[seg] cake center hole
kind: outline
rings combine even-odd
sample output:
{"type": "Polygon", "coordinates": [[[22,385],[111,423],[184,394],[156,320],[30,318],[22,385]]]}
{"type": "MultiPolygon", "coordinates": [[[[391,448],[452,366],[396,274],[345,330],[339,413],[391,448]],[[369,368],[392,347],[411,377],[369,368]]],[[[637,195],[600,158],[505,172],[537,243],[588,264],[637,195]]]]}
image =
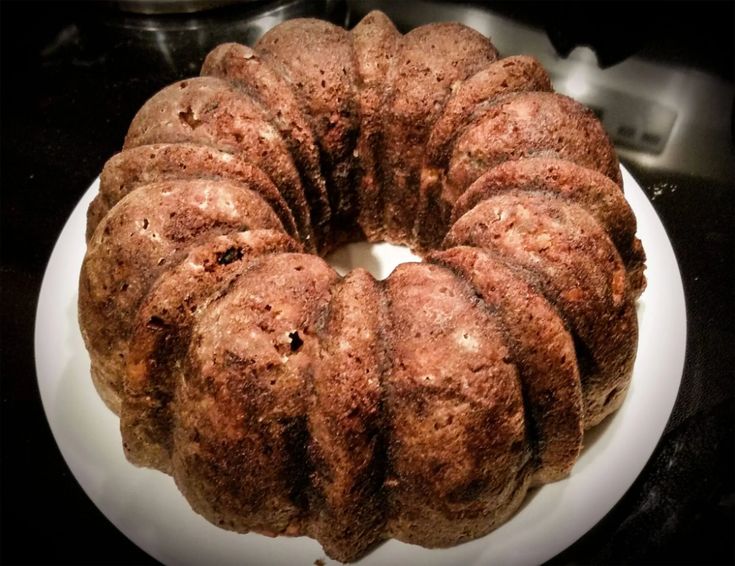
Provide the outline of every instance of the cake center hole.
{"type": "Polygon", "coordinates": [[[326,261],[341,275],[345,275],[350,271],[358,267],[365,269],[378,280],[383,280],[401,263],[422,261],[420,257],[412,253],[409,247],[387,243],[356,242],[342,246],[327,256],[326,261]]]}

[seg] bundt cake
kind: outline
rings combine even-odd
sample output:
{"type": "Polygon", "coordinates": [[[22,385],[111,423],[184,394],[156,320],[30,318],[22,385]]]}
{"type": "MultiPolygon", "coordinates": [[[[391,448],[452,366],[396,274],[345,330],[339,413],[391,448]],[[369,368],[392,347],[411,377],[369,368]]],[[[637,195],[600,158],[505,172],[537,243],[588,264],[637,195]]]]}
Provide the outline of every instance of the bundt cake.
{"type": "Polygon", "coordinates": [[[637,345],[636,300],[645,287],[644,253],[636,234],[636,221],[624,197],[618,159],[595,114],[571,99],[555,93],[541,64],[527,56],[500,58],[489,39],[458,23],[429,24],[402,35],[383,13],[371,12],[351,31],[314,19],[290,20],[270,30],[253,46],[221,44],[205,58],[201,76],[180,81],[156,93],[133,118],[122,149],[103,168],[99,193],[88,210],[87,251],[80,274],[79,321],[90,357],[92,378],[104,402],[120,416],[124,452],[131,462],[170,473],[194,510],[215,524],[234,531],[312,536],[336,559],[350,562],[387,537],[429,547],[449,546],[486,534],[514,514],[530,487],[566,477],[580,453],[584,431],[620,407],[629,384],[637,345]],[[402,264],[381,282],[360,268],[341,277],[321,258],[342,244],[359,240],[388,241],[410,247],[426,261],[402,264]]]}

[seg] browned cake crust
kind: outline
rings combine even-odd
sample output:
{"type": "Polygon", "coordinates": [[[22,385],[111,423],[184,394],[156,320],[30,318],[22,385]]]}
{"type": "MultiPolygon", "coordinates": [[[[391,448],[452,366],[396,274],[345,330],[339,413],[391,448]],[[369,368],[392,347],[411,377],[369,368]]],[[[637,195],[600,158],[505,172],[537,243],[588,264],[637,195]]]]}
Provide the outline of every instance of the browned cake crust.
{"type": "Polygon", "coordinates": [[[421,177],[420,200],[415,229],[417,245],[420,249],[436,248],[440,245],[449,225],[449,218],[453,202],[442,200],[442,191],[445,170],[449,161],[454,143],[464,130],[501,97],[514,92],[535,91],[552,91],[549,76],[538,61],[532,57],[521,55],[504,58],[489,65],[455,87],[433,128],[426,145],[421,177]]]}
{"type": "Polygon", "coordinates": [[[510,95],[494,105],[459,137],[455,143],[447,171],[442,197],[445,201],[454,202],[485,171],[502,162],[527,157],[555,157],[571,161],[604,174],[621,186],[622,182],[619,165],[614,149],[600,123],[589,109],[569,98],[555,93],[528,92],[510,95]]]}
{"type": "Polygon", "coordinates": [[[241,184],[245,187],[258,193],[278,216],[286,231],[297,239],[299,235],[291,210],[276,187],[260,169],[237,156],[206,146],[187,143],[172,144],[156,144],[139,146],[122,151],[107,161],[100,176],[100,190],[88,209],[87,222],[87,241],[91,237],[97,225],[112,207],[127,194],[140,186],[153,182],[183,179],[222,179],[241,184]]]}
{"type": "Polygon", "coordinates": [[[172,427],[175,407],[172,403],[177,382],[182,374],[181,360],[185,359],[195,315],[203,311],[216,293],[244,271],[254,259],[265,254],[301,251],[301,245],[282,232],[273,230],[251,230],[225,235],[218,235],[197,246],[192,247],[180,263],[167,269],[154,283],[137,312],[129,342],[121,414],[121,429],[126,457],[133,463],[171,473],[172,427]]]}
{"type": "Polygon", "coordinates": [[[547,72],[535,58],[523,54],[500,59],[484,68],[456,86],[453,90],[432,130],[426,146],[426,164],[440,168],[448,164],[453,143],[469,124],[486,112],[497,100],[501,96],[516,92],[535,91],[552,91],[552,86],[547,72]]]}
{"type": "Polygon", "coordinates": [[[529,158],[501,163],[478,178],[456,202],[452,211],[451,225],[481,201],[495,195],[511,191],[516,192],[527,191],[548,193],[580,205],[592,215],[605,230],[617,249],[625,263],[632,292],[637,299],[645,288],[646,282],[644,273],[645,257],[640,241],[636,236],[636,219],[619,186],[600,173],[568,161],[554,158],[529,158]]]}
{"type": "Polygon", "coordinates": [[[355,61],[351,35],[348,31],[325,21],[314,19],[293,19],[273,28],[257,41],[255,50],[285,76],[303,105],[320,148],[331,201],[335,243],[361,238],[356,221],[359,203],[353,187],[357,182],[358,167],[355,152],[360,123],[359,107],[357,99],[355,61]]]}
{"type": "Polygon", "coordinates": [[[385,176],[383,180],[386,238],[395,242],[413,245],[413,228],[419,200],[419,185],[424,146],[454,84],[469,77],[497,59],[497,51],[488,39],[474,30],[455,23],[441,23],[422,26],[412,30],[400,39],[398,52],[388,80],[393,86],[391,97],[384,111],[384,142],[381,148],[385,176]]]}
{"type": "Polygon", "coordinates": [[[529,417],[530,440],[534,444],[535,484],[543,484],[558,480],[568,475],[579,454],[582,445],[583,419],[582,393],[573,340],[552,306],[511,267],[479,248],[455,247],[443,252],[435,252],[428,256],[428,260],[450,268],[467,280],[485,303],[498,315],[520,375],[526,411],[529,417]]]}
{"type": "Polygon", "coordinates": [[[266,173],[278,188],[299,222],[299,233],[306,249],[315,249],[315,238],[309,218],[309,208],[297,169],[284,141],[278,132],[268,121],[260,105],[222,79],[211,77],[196,77],[175,83],[163,89],[146,102],[133,119],[125,140],[124,148],[157,143],[176,143],[189,142],[213,147],[226,152],[235,154],[257,166],[266,173]]]}
{"type": "Polygon", "coordinates": [[[447,249],[460,244],[484,248],[530,273],[532,282],[558,310],[574,337],[583,390],[585,427],[593,427],[620,405],[628,386],[636,353],[637,327],[633,296],[626,277],[625,268],[615,247],[593,217],[579,206],[547,195],[525,194],[522,199],[506,193],[485,199],[457,221],[450,230],[444,244],[447,249]]]}
{"type": "Polygon", "coordinates": [[[177,391],[174,442],[173,474],[177,484],[195,510],[213,523],[229,530],[295,534],[304,532],[307,519],[307,490],[311,471],[309,466],[307,416],[310,392],[308,386],[318,354],[316,327],[330,300],[330,289],[339,276],[317,256],[300,254],[280,254],[257,261],[212,303],[196,321],[183,380],[177,391]]]}
{"type": "Polygon", "coordinates": [[[83,337],[91,358],[92,376],[99,393],[111,409],[119,414],[121,389],[132,322],[150,286],[162,271],[179,261],[188,247],[212,235],[258,228],[284,230],[275,214],[257,194],[241,186],[223,181],[189,180],[185,181],[167,181],[146,185],[122,199],[97,227],[87,249],[80,276],[79,299],[79,317],[83,337]]]}
{"type": "Polygon", "coordinates": [[[384,119],[382,110],[392,95],[392,85],[387,79],[396,58],[400,34],[387,16],[380,11],[371,11],[351,31],[355,53],[358,99],[361,118],[361,127],[357,144],[357,152],[360,165],[360,181],[358,192],[360,201],[358,222],[368,241],[380,241],[383,236],[383,194],[381,182],[386,176],[381,159],[383,138],[384,119]]]}
{"type": "Polygon", "coordinates": [[[308,532],[320,541],[328,554],[340,561],[354,560],[377,541],[384,537],[386,508],[383,486],[386,462],[385,430],[387,423],[383,417],[382,380],[387,367],[384,336],[386,310],[380,286],[366,271],[359,269],[353,271],[333,287],[328,313],[318,332],[321,347],[314,371],[308,417],[310,437],[309,452],[314,468],[310,504],[311,521],[308,532]]]}
{"type": "Polygon", "coordinates": [[[384,381],[387,410],[390,417],[388,452],[389,468],[385,486],[390,512],[388,529],[389,535],[403,541],[430,547],[446,546],[485,534],[515,510],[525,494],[530,478],[530,458],[519,378],[495,319],[480,305],[471,288],[443,267],[423,264],[401,264],[384,283],[389,304],[388,347],[391,369],[384,381]]]}
{"type": "Polygon", "coordinates": [[[635,235],[636,221],[621,191],[620,165],[595,115],[571,99],[550,92],[549,77],[534,58],[518,56],[500,60],[490,40],[460,24],[430,24],[402,36],[384,14],[372,11],[350,32],[319,20],[291,20],[266,33],[254,49],[229,42],[209,52],[199,77],[178,82],[154,95],[134,117],[122,151],[105,163],[99,194],[88,210],[88,246],[79,280],[79,320],[99,394],[119,416],[125,453],[130,462],[170,473],[194,510],[216,525],[236,532],[314,536],[331,558],[351,562],[388,537],[428,547],[444,547],[482,536],[511,517],[532,487],[568,476],[581,450],[583,432],[620,406],[629,385],[637,344],[635,301],[645,286],[643,249],[635,235]],[[381,283],[359,268],[342,278],[319,257],[345,241],[362,238],[403,243],[426,255],[427,263],[403,264],[381,283]]]}
{"type": "Polygon", "coordinates": [[[305,193],[311,209],[311,223],[320,242],[327,243],[330,239],[331,219],[331,210],[325,182],[321,172],[319,147],[306,117],[294,92],[284,77],[269,65],[250,47],[234,43],[225,43],[212,50],[207,56],[202,66],[201,74],[219,77],[229,81],[259,103],[269,121],[279,132],[292,155],[300,173],[305,193]]]}

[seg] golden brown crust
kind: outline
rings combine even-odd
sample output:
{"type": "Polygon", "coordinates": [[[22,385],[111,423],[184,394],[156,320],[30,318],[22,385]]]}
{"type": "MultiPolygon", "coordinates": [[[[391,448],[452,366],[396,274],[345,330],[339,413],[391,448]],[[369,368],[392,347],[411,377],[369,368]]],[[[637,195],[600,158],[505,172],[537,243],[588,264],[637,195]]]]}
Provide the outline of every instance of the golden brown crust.
{"type": "Polygon", "coordinates": [[[421,249],[438,248],[449,226],[448,222],[453,202],[443,200],[442,193],[445,172],[455,140],[463,133],[466,128],[500,98],[513,92],[538,91],[552,91],[549,76],[538,61],[532,57],[522,55],[504,58],[492,63],[464,81],[457,84],[433,127],[426,145],[421,175],[420,201],[415,228],[417,244],[421,249]]]}
{"type": "Polygon", "coordinates": [[[450,268],[467,280],[487,306],[497,314],[507,338],[514,362],[518,367],[529,425],[535,466],[534,483],[541,484],[558,480],[568,475],[579,454],[582,445],[583,419],[582,393],[573,340],[554,308],[512,268],[500,260],[477,248],[455,247],[446,251],[431,253],[427,260],[450,268]]]}
{"type": "Polygon", "coordinates": [[[385,313],[383,294],[379,285],[366,271],[357,268],[334,286],[327,316],[319,330],[320,348],[313,377],[312,392],[308,413],[310,439],[309,450],[313,465],[309,534],[320,541],[328,555],[340,561],[353,561],[384,536],[386,508],[382,489],[385,471],[385,422],[382,409],[382,382],[386,361],[383,333],[385,313]]]}
{"type": "Polygon", "coordinates": [[[281,231],[269,230],[251,230],[227,235],[216,236],[197,246],[192,247],[180,263],[167,269],[155,282],[136,313],[128,349],[121,415],[121,430],[125,452],[128,460],[140,466],[153,467],[171,474],[172,426],[175,408],[172,403],[176,386],[182,371],[181,363],[188,349],[192,325],[197,314],[203,311],[216,293],[244,271],[254,259],[265,254],[295,252],[301,251],[301,246],[281,231]]]}
{"type": "Polygon", "coordinates": [[[392,84],[388,79],[397,54],[400,34],[387,16],[380,11],[371,11],[351,31],[355,53],[356,64],[358,100],[360,108],[361,127],[357,145],[357,151],[361,170],[359,187],[360,207],[358,222],[369,241],[380,241],[383,236],[383,190],[381,179],[386,177],[380,157],[383,140],[383,108],[392,95],[392,84]]]}
{"type": "Polygon", "coordinates": [[[388,80],[393,86],[392,95],[384,111],[384,141],[381,149],[385,176],[383,180],[386,239],[413,246],[413,228],[419,200],[419,185],[424,146],[454,84],[467,78],[497,59],[497,51],[488,39],[474,30],[457,23],[427,24],[412,30],[400,39],[398,52],[388,80]]]}
{"type": "Polygon", "coordinates": [[[591,110],[569,98],[556,93],[536,92],[527,92],[510,95],[489,108],[487,112],[473,123],[456,141],[449,164],[441,198],[449,202],[455,202],[464,191],[481,175],[488,169],[505,161],[529,157],[554,157],[569,160],[585,167],[599,171],[622,187],[622,180],[618,161],[612,145],[603,128],[591,110]]]}
{"type": "Polygon", "coordinates": [[[309,208],[298,171],[283,139],[275,128],[267,121],[265,113],[258,103],[222,79],[211,77],[196,77],[177,82],[163,89],[146,102],[133,119],[125,140],[124,148],[157,143],[180,143],[185,142],[204,145],[237,155],[263,170],[278,188],[299,222],[298,227],[302,242],[307,250],[315,249],[315,238],[309,218],[309,208]]]}
{"type": "Polygon", "coordinates": [[[304,532],[308,519],[306,510],[310,471],[307,448],[307,411],[311,372],[318,355],[317,325],[330,300],[330,289],[337,279],[336,273],[317,256],[300,254],[279,254],[258,260],[211,304],[195,323],[183,379],[177,391],[173,462],[174,479],[195,510],[220,527],[243,532],[254,530],[279,534],[304,532]]]}
{"type": "Polygon", "coordinates": [[[462,244],[486,249],[530,273],[532,282],[559,311],[575,338],[583,388],[585,428],[593,427],[617,407],[627,390],[635,357],[637,340],[637,322],[632,294],[626,278],[625,268],[615,247],[592,216],[579,206],[547,195],[527,194],[520,198],[510,194],[501,194],[482,201],[457,221],[450,230],[444,243],[445,249],[462,244]]]}
{"type": "Polygon", "coordinates": [[[181,260],[188,247],[212,235],[258,228],[283,230],[281,223],[273,212],[257,194],[241,186],[222,181],[169,181],[145,185],[121,200],[100,223],[89,243],[80,274],[79,299],[79,319],[83,337],[91,358],[93,380],[109,407],[119,414],[121,390],[128,344],[134,317],[150,286],[162,271],[181,260]]]}
{"type": "Polygon", "coordinates": [[[452,211],[451,220],[452,224],[481,201],[494,195],[509,192],[519,193],[527,191],[548,193],[582,206],[596,219],[605,230],[625,262],[632,293],[637,298],[645,288],[645,256],[640,242],[636,237],[636,219],[619,186],[600,173],[569,161],[552,158],[529,158],[501,163],[478,178],[456,202],[452,211]]]}
{"type": "Polygon", "coordinates": [[[259,168],[237,156],[207,146],[187,143],[144,145],[124,150],[108,160],[101,173],[99,194],[90,205],[87,218],[87,242],[97,225],[109,210],[126,195],[140,186],[153,182],[183,179],[221,179],[241,184],[245,187],[258,193],[278,216],[287,232],[294,237],[299,237],[293,215],[288,205],[274,184],[259,168]]]}
{"type": "Polygon", "coordinates": [[[279,132],[293,157],[300,174],[311,213],[311,223],[322,246],[330,242],[331,212],[326,185],[320,169],[320,157],[319,148],[306,116],[303,112],[296,96],[283,76],[265,62],[256,51],[246,46],[235,43],[225,43],[212,50],[207,56],[202,67],[201,74],[214,76],[227,80],[259,103],[267,119],[279,132]]]}
{"type": "Polygon", "coordinates": [[[359,105],[357,99],[355,61],[351,35],[344,29],[325,21],[314,19],[293,19],[274,27],[258,40],[255,49],[262,58],[283,74],[300,100],[321,150],[324,172],[330,194],[334,244],[362,237],[356,224],[359,203],[353,187],[357,182],[358,169],[355,151],[360,125],[359,105]]]}
{"type": "Polygon", "coordinates": [[[442,267],[421,263],[407,263],[399,266],[385,282],[390,321],[387,333],[391,370],[384,381],[387,411],[389,417],[388,470],[385,487],[390,512],[388,527],[389,535],[403,541],[430,547],[449,546],[487,533],[512,511],[527,487],[530,479],[529,450],[521,392],[517,372],[496,321],[479,303],[470,287],[442,267]]]}

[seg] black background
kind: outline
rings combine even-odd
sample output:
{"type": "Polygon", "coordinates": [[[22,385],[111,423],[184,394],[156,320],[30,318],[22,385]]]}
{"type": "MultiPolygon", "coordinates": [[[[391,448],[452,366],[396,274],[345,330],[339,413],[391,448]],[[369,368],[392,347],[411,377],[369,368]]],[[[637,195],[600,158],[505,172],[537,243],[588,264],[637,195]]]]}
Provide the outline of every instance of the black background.
{"type": "MultiPolygon", "coordinates": [[[[71,211],[110,155],[117,151],[133,114],[150,95],[167,83],[196,73],[206,51],[222,39],[214,31],[204,43],[194,41],[185,31],[170,33],[173,64],[150,55],[150,45],[126,23],[132,21],[104,4],[3,3],[0,7],[2,28],[0,172],[2,303],[0,382],[2,389],[1,563],[11,564],[143,564],[155,562],[118,532],[86,497],[65,464],[52,437],[40,403],[34,367],[33,334],[36,304],[43,273],[54,243],[71,211]]],[[[660,192],[652,201],[673,242],[684,281],[688,313],[687,359],[681,392],[665,434],[643,473],[616,507],[586,536],[551,562],[559,564],[601,563],[735,563],[734,426],[733,376],[735,341],[733,298],[735,187],[692,177],[628,166],[651,198],[663,182],[679,190],[660,192]]],[[[616,33],[595,35],[612,60],[635,52],[690,65],[732,80],[732,3],[690,5],[623,3],[614,9],[644,24],[630,29],[631,46],[624,50],[615,44],[616,33]]],[[[585,39],[581,22],[591,15],[564,8],[506,3],[493,8],[507,15],[546,26],[558,49],[585,39]]],[[[256,7],[219,10],[207,18],[231,20],[256,7]]],[[[620,22],[606,18],[613,30],[620,22]]]]}

